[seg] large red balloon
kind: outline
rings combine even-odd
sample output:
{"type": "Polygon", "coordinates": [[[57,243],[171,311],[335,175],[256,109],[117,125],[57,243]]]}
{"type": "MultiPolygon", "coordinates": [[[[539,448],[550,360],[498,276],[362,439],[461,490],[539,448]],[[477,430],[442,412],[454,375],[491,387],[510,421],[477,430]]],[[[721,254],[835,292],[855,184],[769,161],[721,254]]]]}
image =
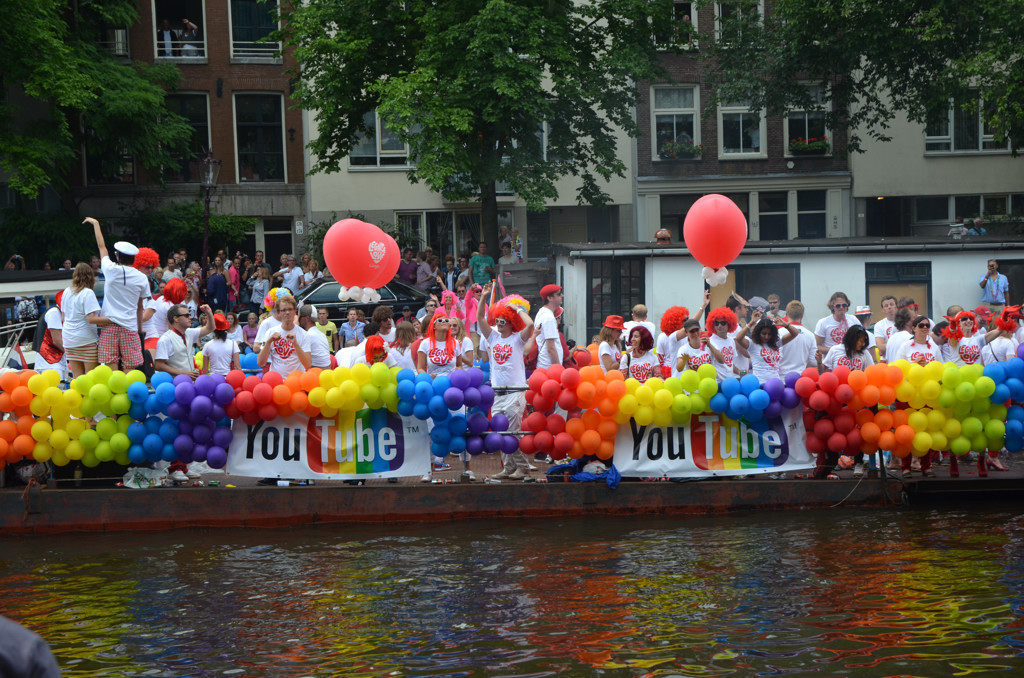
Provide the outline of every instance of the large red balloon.
{"type": "Polygon", "coordinates": [[[741,210],[727,197],[717,194],[711,194],[702,197],[695,202],[686,215],[683,228],[683,236],[688,249],[695,259],[705,266],[715,269],[719,269],[729,264],[740,254],[747,239],[747,222],[741,210]]]}
{"type": "Polygon", "coordinates": [[[324,237],[323,250],[326,265],[333,277],[343,286],[378,287],[393,278],[397,272],[400,259],[397,243],[377,226],[355,219],[344,219],[332,225],[324,237]]]}

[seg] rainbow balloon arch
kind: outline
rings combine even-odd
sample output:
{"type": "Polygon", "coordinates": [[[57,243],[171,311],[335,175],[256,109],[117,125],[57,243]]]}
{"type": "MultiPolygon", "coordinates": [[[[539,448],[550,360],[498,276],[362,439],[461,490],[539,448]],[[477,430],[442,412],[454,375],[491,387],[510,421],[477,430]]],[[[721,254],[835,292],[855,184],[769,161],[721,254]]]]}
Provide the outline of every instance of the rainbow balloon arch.
{"type": "Polygon", "coordinates": [[[234,423],[239,420],[250,426],[299,413],[311,418],[336,418],[345,413],[383,408],[402,416],[431,421],[430,444],[432,454],[506,452],[612,459],[618,427],[631,421],[640,426],[687,426],[693,416],[711,413],[756,427],[781,416],[784,410],[803,409],[807,450],[853,453],[888,450],[899,456],[928,454],[929,450],[948,450],[957,455],[988,449],[1016,452],[1024,448],[1024,407],[1009,403],[1024,401],[1024,359],[1014,358],[1001,364],[959,366],[949,363],[874,365],[861,372],[841,368],[820,375],[812,368],[761,384],[751,375],[717,382],[712,365],[665,379],[652,378],[643,383],[594,366],[537,370],[530,375],[526,397],[534,411],[524,418],[521,432],[508,432],[509,421],[503,414],[488,415],[496,394],[477,367],[435,377],[379,364],[291,373],[203,375],[196,379],[157,372],[149,383],[141,371],[122,373],[101,365],[61,390],[56,372],[12,371],[0,375],[0,464],[30,459],[62,466],[74,461],[89,466],[111,461],[126,465],[158,461],[205,461],[215,469],[226,465],[234,423]]]}

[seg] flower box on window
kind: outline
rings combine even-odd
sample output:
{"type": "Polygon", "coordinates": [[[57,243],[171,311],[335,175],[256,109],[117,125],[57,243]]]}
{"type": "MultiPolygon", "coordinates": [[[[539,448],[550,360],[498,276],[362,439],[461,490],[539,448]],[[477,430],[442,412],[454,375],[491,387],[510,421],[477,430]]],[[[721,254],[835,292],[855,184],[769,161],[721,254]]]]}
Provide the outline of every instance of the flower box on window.
{"type": "Polygon", "coordinates": [[[827,137],[815,138],[811,138],[805,139],[800,137],[790,140],[788,150],[791,155],[826,155],[832,149],[827,137]]]}
{"type": "Polygon", "coordinates": [[[681,160],[699,158],[703,152],[702,146],[686,142],[682,142],[671,140],[665,140],[659,148],[659,158],[666,160],[681,160]]]}

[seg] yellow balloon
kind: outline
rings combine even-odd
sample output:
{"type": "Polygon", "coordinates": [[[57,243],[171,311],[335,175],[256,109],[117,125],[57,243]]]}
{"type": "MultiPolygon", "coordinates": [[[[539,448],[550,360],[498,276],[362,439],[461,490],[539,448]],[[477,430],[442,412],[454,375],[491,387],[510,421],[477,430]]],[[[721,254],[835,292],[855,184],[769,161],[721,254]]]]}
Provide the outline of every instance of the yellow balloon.
{"type": "Polygon", "coordinates": [[[662,427],[666,427],[672,425],[673,414],[671,409],[657,409],[654,413],[654,418],[653,422],[655,426],[662,427]]]}
{"type": "Polygon", "coordinates": [[[928,419],[927,415],[919,411],[911,411],[908,416],[908,424],[917,432],[921,432],[927,430],[928,426],[928,419]]]}
{"type": "Polygon", "coordinates": [[[338,390],[342,397],[342,401],[352,401],[359,397],[360,385],[355,380],[349,379],[339,385],[338,390]]]}
{"type": "Polygon", "coordinates": [[[923,456],[923,454],[928,452],[932,447],[933,440],[930,434],[922,431],[915,434],[912,445],[915,456],[923,456]]]}
{"type": "Polygon", "coordinates": [[[654,410],[649,406],[644,405],[639,407],[633,417],[637,424],[641,426],[645,426],[650,424],[653,422],[654,414],[654,410]]]}
{"type": "Polygon", "coordinates": [[[694,393],[699,387],[700,379],[697,372],[692,370],[687,370],[679,374],[679,379],[683,390],[688,393],[694,393]]]}
{"type": "Polygon", "coordinates": [[[47,442],[37,442],[34,447],[33,452],[33,458],[38,462],[43,463],[50,460],[53,455],[53,448],[47,442]]]}
{"type": "Polygon", "coordinates": [[[628,417],[634,414],[639,407],[639,403],[635,395],[626,393],[626,395],[621,398],[618,404],[619,412],[623,413],[628,417]]]}
{"type": "Polygon", "coordinates": [[[86,421],[78,418],[69,420],[65,425],[64,428],[72,439],[76,439],[80,438],[81,434],[87,429],[88,425],[86,421]]]}
{"type": "Polygon", "coordinates": [[[944,364],[938,361],[933,361],[924,366],[926,376],[926,380],[930,380],[939,381],[944,373],[945,368],[944,364]]]}
{"type": "Polygon", "coordinates": [[[129,384],[134,383],[146,383],[146,377],[144,373],[140,370],[132,370],[126,375],[128,380],[129,384]]]}
{"type": "Polygon", "coordinates": [[[37,417],[43,417],[48,415],[50,411],[50,407],[45,403],[41,397],[37,396],[32,399],[29,404],[29,408],[33,415],[37,417]]]}
{"type": "Polygon", "coordinates": [[[943,430],[945,423],[946,425],[947,415],[940,410],[936,409],[927,413],[928,423],[927,429],[932,432],[943,430]]]}
{"type": "Polygon", "coordinates": [[[351,369],[352,378],[360,387],[369,382],[370,378],[370,370],[368,365],[360,363],[355,365],[351,369]]]}
{"type": "Polygon", "coordinates": [[[337,386],[336,376],[335,373],[330,370],[325,370],[319,373],[319,382],[321,387],[325,389],[329,389],[337,386]]]}
{"type": "Polygon", "coordinates": [[[631,415],[623,412],[619,409],[612,417],[615,422],[620,425],[624,425],[628,423],[631,419],[631,415]]]}
{"type": "Polygon", "coordinates": [[[35,422],[32,426],[30,432],[31,436],[35,441],[40,442],[47,440],[52,432],[52,428],[50,422],[43,420],[35,422]]]}
{"type": "Polygon", "coordinates": [[[82,459],[86,451],[85,447],[78,441],[71,441],[63,451],[62,451],[68,460],[75,461],[82,459]]]}
{"type": "Polygon", "coordinates": [[[60,381],[61,377],[56,370],[47,370],[42,373],[42,375],[46,380],[48,386],[56,387],[60,387],[60,381]]]}
{"type": "Polygon", "coordinates": [[[327,389],[321,386],[318,386],[309,391],[308,400],[309,398],[309,403],[315,407],[323,407],[326,402],[327,389]]]}
{"type": "Polygon", "coordinates": [[[51,462],[56,466],[60,467],[64,466],[68,464],[69,460],[64,450],[53,450],[52,455],[51,462]]]}
{"type": "Polygon", "coordinates": [[[338,387],[334,387],[326,391],[326,406],[336,409],[340,408],[345,399],[341,391],[338,387]]]}
{"type": "Polygon", "coordinates": [[[942,431],[935,431],[930,433],[932,440],[932,449],[939,450],[949,450],[949,440],[942,431]]]}
{"type": "Polygon", "coordinates": [[[640,382],[634,378],[630,377],[625,380],[625,385],[627,390],[627,394],[635,394],[636,390],[641,386],[640,382]]]}
{"type": "Polygon", "coordinates": [[[916,387],[920,387],[924,383],[927,378],[927,374],[922,366],[916,363],[911,365],[907,374],[907,380],[916,387]]]}
{"type": "MultiPolygon", "coordinates": [[[[936,380],[928,379],[919,387],[919,392],[922,397],[928,400],[933,400],[938,398],[942,390],[940,383],[936,380]]],[[[935,362],[929,364],[936,364],[935,362]]]]}
{"type": "Polygon", "coordinates": [[[69,389],[62,392],[62,398],[66,407],[72,410],[81,406],[83,398],[81,393],[73,389],[69,389]]]}
{"type": "Polygon", "coordinates": [[[62,449],[66,448],[70,441],[70,437],[67,431],[63,429],[56,429],[51,432],[48,442],[54,449],[62,449]]]}
{"type": "Polygon", "coordinates": [[[333,371],[334,385],[340,385],[344,382],[352,379],[351,369],[348,367],[338,367],[333,371]]]}
{"type": "Polygon", "coordinates": [[[669,377],[665,382],[664,387],[674,396],[682,393],[682,385],[678,377],[669,377]]]}
{"type": "Polygon", "coordinates": [[[656,392],[664,387],[664,381],[660,377],[654,376],[646,380],[644,384],[656,392]]]}
{"type": "Polygon", "coordinates": [[[113,394],[126,393],[129,383],[127,376],[124,372],[118,371],[114,371],[111,375],[108,381],[108,386],[113,394]]]}
{"type": "Polygon", "coordinates": [[[715,380],[717,376],[717,371],[714,365],[706,363],[699,366],[696,372],[699,379],[700,380],[708,379],[715,380]]]}
{"type": "Polygon", "coordinates": [[[94,384],[97,383],[106,384],[113,373],[112,368],[105,364],[101,364],[89,372],[92,378],[94,384]]]}
{"type": "Polygon", "coordinates": [[[42,394],[48,386],[46,378],[41,374],[36,374],[28,379],[27,385],[32,394],[37,396],[42,394]]]}
{"type": "Polygon", "coordinates": [[[75,378],[71,383],[72,388],[83,396],[88,394],[91,388],[95,384],[92,378],[87,374],[75,378]]]}
{"type": "Polygon", "coordinates": [[[326,418],[332,418],[337,415],[338,409],[336,408],[325,405],[326,406],[321,407],[321,415],[326,418]]]}
{"type": "Polygon", "coordinates": [[[640,385],[635,392],[635,397],[641,406],[648,406],[653,403],[654,393],[652,389],[645,385],[640,385]]]}
{"type": "Polygon", "coordinates": [[[698,389],[700,395],[705,401],[709,401],[718,391],[718,385],[716,380],[712,378],[703,378],[700,382],[698,389]]]}
{"type": "Polygon", "coordinates": [[[663,388],[656,391],[654,395],[653,403],[656,410],[669,410],[674,402],[674,395],[667,389],[663,388]]]}
{"type": "Polygon", "coordinates": [[[51,408],[59,405],[64,404],[64,397],[60,389],[54,386],[48,386],[41,395],[41,397],[44,403],[51,408]]]}
{"type": "Polygon", "coordinates": [[[370,369],[370,376],[372,384],[378,387],[381,387],[387,384],[391,379],[391,373],[387,366],[383,363],[375,363],[370,369]]]}

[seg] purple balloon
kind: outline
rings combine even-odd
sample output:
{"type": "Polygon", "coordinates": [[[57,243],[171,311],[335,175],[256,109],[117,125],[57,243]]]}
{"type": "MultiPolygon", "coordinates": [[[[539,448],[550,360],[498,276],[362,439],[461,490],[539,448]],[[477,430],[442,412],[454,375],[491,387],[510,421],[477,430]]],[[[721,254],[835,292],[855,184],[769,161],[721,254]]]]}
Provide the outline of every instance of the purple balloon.
{"type": "Polygon", "coordinates": [[[767,381],[762,388],[768,394],[772,401],[779,401],[781,398],[785,389],[784,383],[779,378],[772,378],[767,381]]]}
{"type": "Polygon", "coordinates": [[[464,405],[469,408],[477,407],[481,400],[481,396],[480,392],[477,388],[470,386],[465,389],[464,394],[464,405]]]}
{"type": "Polygon", "coordinates": [[[215,402],[221,405],[225,405],[231,402],[235,396],[234,389],[228,384],[225,382],[219,384],[215,387],[214,392],[212,397],[215,402]]]}
{"type": "Polygon", "coordinates": [[[472,455],[478,455],[483,452],[484,446],[483,438],[476,436],[470,436],[466,438],[466,451],[472,455]]]}
{"type": "Polygon", "coordinates": [[[515,435],[509,434],[505,434],[502,436],[503,440],[503,452],[506,454],[514,454],[519,448],[519,440],[515,435]]]}
{"type": "Polygon", "coordinates": [[[509,429],[509,421],[507,416],[501,413],[497,413],[492,416],[490,420],[490,430],[497,432],[503,432],[509,429]]]}
{"type": "Polygon", "coordinates": [[[470,377],[467,370],[456,370],[448,375],[452,387],[461,390],[463,390],[470,385],[470,377]]]}
{"type": "Polygon", "coordinates": [[[192,434],[192,438],[198,443],[207,444],[212,440],[212,432],[211,428],[204,424],[199,424],[194,427],[192,434]]]}
{"type": "Polygon", "coordinates": [[[788,388],[794,388],[796,381],[801,377],[800,373],[796,372],[790,372],[785,375],[784,385],[788,388]]]}
{"type": "Polygon", "coordinates": [[[217,446],[211,446],[206,453],[206,462],[211,468],[218,469],[222,468],[226,465],[227,457],[227,453],[224,448],[217,446]]]}
{"type": "Polygon", "coordinates": [[[173,444],[175,450],[179,456],[190,453],[194,445],[194,442],[190,435],[181,434],[174,439],[173,444]]]}
{"type": "Polygon", "coordinates": [[[189,420],[196,423],[200,423],[208,417],[212,409],[213,404],[209,397],[202,395],[196,395],[192,401],[189,413],[189,420]]]}
{"type": "Polygon", "coordinates": [[[213,395],[217,382],[209,375],[200,375],[196,380],[194,385],[197,393],[208,397],[213,395]]]}
{"type": "Polygon", "coordinates": [[[221,420],[225,417],[225,411],[223,406],[215,402],[214,401],[209,417],[213,421],[217,422],[221,420]]]}
{"type": "Polygon", "coordinates": [[[501,452],[503,449],[503,445],[502,434],[495,432],[491,432],[486,435],[483,440],[484,448],[489,452],[501,452]]]}
{"type": "Polygon", "coordinates": [[[233,434],[230,428],[226,427],[218,427],[214,429],[212,439],[215,446],[228,449],[233,439],[233,434]]]}
{"type": "Polygon", "coordinates": [[[195,456],[195,446],[191,447],[183,453],[179,452],[177,454],[177,461],[187,464],[191,463],[194,461],[200,461],[195,456]]]}
{"type": "Polygon", "coordinates": [[[469,432],[473,434],[479,435],[484,433],[488,430],[489,422],[485,414],[477,412],[470,415],[467,419],[467,427],[469,432]]]}
{"type": "Polygon", "coordinates": [[[188,408],[184,405],[174,402],[173,402],[167,405],[167,413],[170,418],[182,421],[187,420],[188,412],[188,408]]]}
{"type": "Polygon", "coordinates": [[[192,385],[192,379],[187,375],[180,374],[174,377],[172,383],[175,387],[180,384],[187,384],[192,385]]]}
{"type": "Polygon", "coordinates": [[[443,399],[450,410],[455,410],[461,408],[464,402],[464,396],[462,390],[454,386],[452,386],[445,391],[443,395],[443,399]]]}
{"type": "Polygon", "coordinates": [[[477,387],[481,386],[484,381],[484,375],[482,370],[477,367],[473,367],[464,371],[469,375],[470,381],[470,386],[477,387]]]}
{"type": "Polygon", "coordinates": [[[201,462],[207,461],[208,446],[204,444],[196,443],[192,449],[192,458],[194,461],[201,462]]]}
{"type": "Polygon", "coordinates": [[[794,389],[786,387],[780,401],[783,408],[788,409],[793,409],[801,404],[801,399],[794,389]]]}
{"type": "Polygon", "coordinates": [[[184,405],[188,405],[192,401],[196,394],[195,388],[191,382],[186,383],[180,383],[175,386],[175,402],[184,405]]]}
{"type": "Polygon", "coordinates": [[[179,433],[191,436],[194,427],[193,423],[186,420],[178,421],[178,429],[179,433]]]}
{"type": "Polygon", "coordinates": [[[1020,358],[1024,359],[1024,344],[1019,344],[1016,350],[1016,354],[1018,358],[1020,358]]]}
{"type": "Polygon", "coordinates": [[[783,408],[781,402],[777,400],[773,400],[763,411],[766,419],[773,419],[780,416],[783,408]]]}
{"type": "Polygon", "coordinates": [[[484,384],[477,387],[480,394],[480,400],[478,407],[482,409],[489,409],[493,405],[495,394],[493,389],[488,384],[484,384]]]}

